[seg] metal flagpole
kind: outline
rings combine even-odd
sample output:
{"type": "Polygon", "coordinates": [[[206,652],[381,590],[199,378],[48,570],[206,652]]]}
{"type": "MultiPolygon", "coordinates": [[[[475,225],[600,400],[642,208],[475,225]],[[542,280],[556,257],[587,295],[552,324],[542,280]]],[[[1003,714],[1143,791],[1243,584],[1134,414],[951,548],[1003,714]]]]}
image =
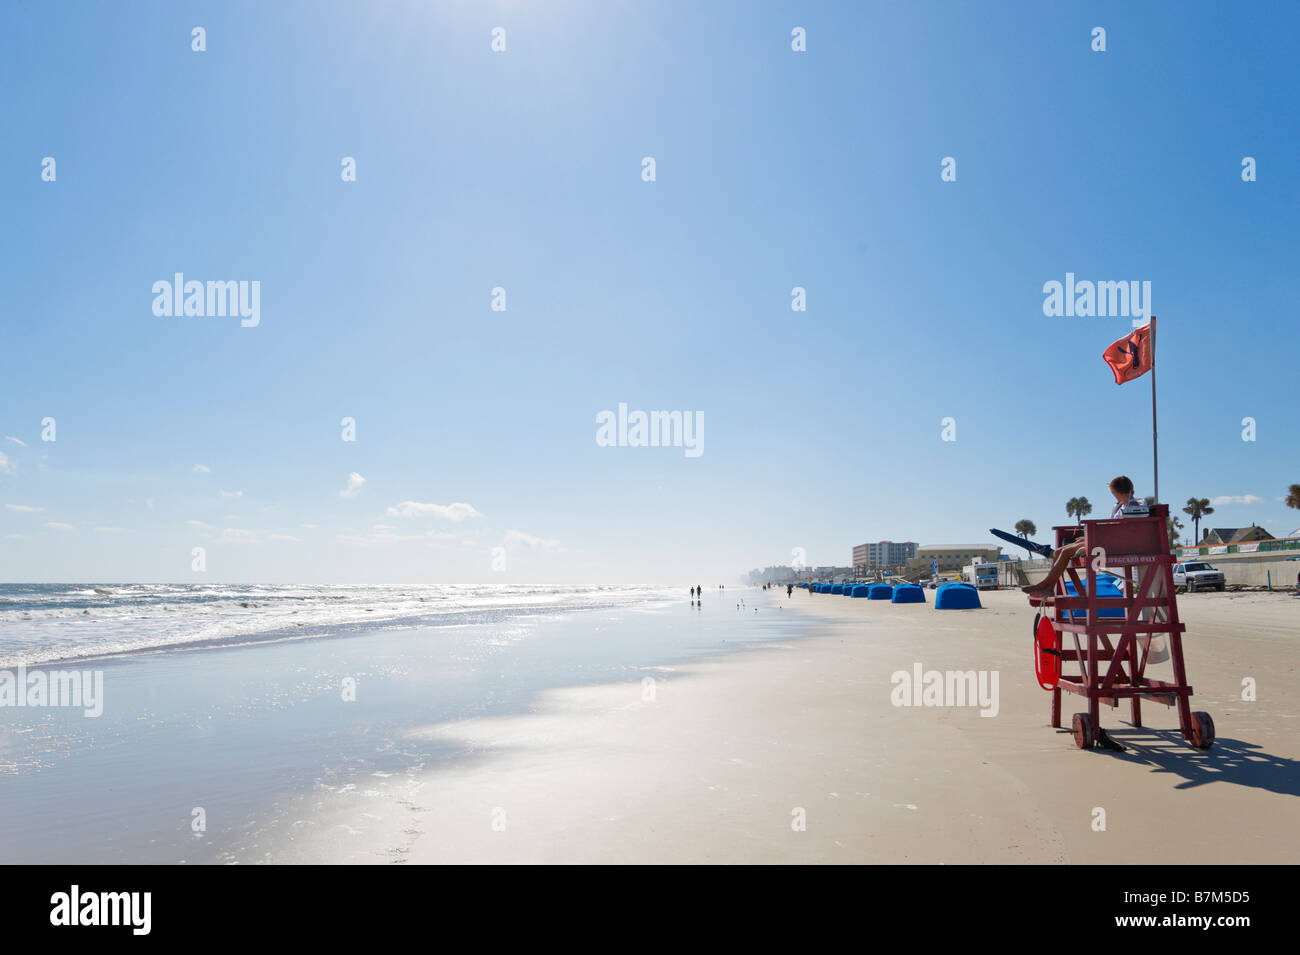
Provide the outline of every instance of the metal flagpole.
{"type": "MultiPolygon", "coordinates": [[[[1158,477],[1158,436],[1156,406],[1155,349],[1156,318],[1153,314],[1150,319],[1152,407],[1154,503],[1159,504],[1158,477]]],[[[1149,655],[1148,660],[1154,663],[1162,662],[1169,657],[1168,636],[1157,634],[1148,634],[1142,646],[1149,655]]],[[[1151,598],[1163,597],[1165,586],[1164,577],[1157,573],[1155,567],[1147,567],[1136,570],[1135,581],[1140,593],[1145,581],[1145,575],[1155,573],[1156,577],[1150,584],[1148,593],[1151,598]]],[[[1141,618],[1146,622],[1166,623],[1168,619],[1166,606],[1145,608],[1141,613],[1141,618]]]]}
{"type": "Polygon", "coordinates": [[[1155,358],[1156,336],[1156,318],[1153,314],[1150,319],[1150,341],[1152,366],[1151,371],[1151,390],[1152,412],[1154,492],[1155,503],[1159,504],[1158,473],[1158,440],[1156,394],[1156,377],[1155,358]]]}

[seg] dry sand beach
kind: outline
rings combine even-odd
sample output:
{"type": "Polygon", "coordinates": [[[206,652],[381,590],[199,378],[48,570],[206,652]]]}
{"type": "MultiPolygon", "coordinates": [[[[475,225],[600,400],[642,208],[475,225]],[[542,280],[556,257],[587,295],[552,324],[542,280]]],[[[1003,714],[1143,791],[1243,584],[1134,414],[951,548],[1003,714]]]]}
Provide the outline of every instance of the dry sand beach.
{"type": "MultiPolygon", "coordinates": [[[[1290,863],[1300,858],[1300,704],[1295,660],[1300,602],[1280,594],[1203,594],[1181,601],[1194,708],[1212,713],[1219,739],[1208,753],[1182,743],[1173,711],[1149,703],[1144,730],[1127,726],[1127,710],[1103,708],[1102,723],[1128,752],[1078,751],[1067,733],[1048,728],[1048,696],[1034,680],[1030,649],[1031,612],[1018,592],[985,593],[983,611],[950,611],[831,596],[749,591],[744,596],[765,618],[779,613],[797,639],[765,643],[740,653],[654,670],[654,699],[639,681],[545,691],[526,715],[467,720],[418,728],[411,738],[445,743],[464,757],[447,766],[385,778],[369,777],[338,790],[298,797],[287,816],[295,821],[237,861],[314,862],[1137,863],[1156,845],[1172,863],[1290,863]],[[891,704],[891,675],[920,663],[927,670],[985,670],[999,673],[998,715],[983,718],[974,707],[897,707],[891,704]],[[1242,702],[1242,680],[1257,680],[1258,701],[1242,702]],[[1097,807],[1105,810],[1105,831],[1094,831],[1097,807]]],[[[1077,699],[1065,698],[1066,724],[1077,699]]]]}

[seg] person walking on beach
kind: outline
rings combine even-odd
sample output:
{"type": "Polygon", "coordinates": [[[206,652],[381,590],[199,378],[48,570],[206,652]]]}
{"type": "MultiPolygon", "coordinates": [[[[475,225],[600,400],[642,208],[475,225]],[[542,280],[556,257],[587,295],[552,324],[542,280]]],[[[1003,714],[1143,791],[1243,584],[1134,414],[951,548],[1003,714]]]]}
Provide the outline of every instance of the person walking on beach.
{"type": "MultiPolygon", "coordinates": [[[[1053,593],[1056,584],[1064,574],[1067,566],[1083,550],[1085,543],[1081,536],[1073,542],[1063,546],[1055,552],[1054,562],[1046,578],[1037,584],[1021,587],[1022,591],[1030,597],[1040,599],[1053,593]]],[[[1114,519],[1123,517],[1123,508],[1128,504],[1135,501],[1133,482],[1126,476],[1121,475],[1114,478],[1109,484],[1109,488],[1116,501],[1109,518],[1114,519]]]]}
{"type": "Polygon", "coordinates": [[[694,601],[696,593],[695,587],[691,587],[690,592],[692,602],[694,601]]]}
{"type": "Polygon", "coordinates": [[[788,583],[787,588],[787,596],[788,598],[792,595],[793,585],[788,583]]]}

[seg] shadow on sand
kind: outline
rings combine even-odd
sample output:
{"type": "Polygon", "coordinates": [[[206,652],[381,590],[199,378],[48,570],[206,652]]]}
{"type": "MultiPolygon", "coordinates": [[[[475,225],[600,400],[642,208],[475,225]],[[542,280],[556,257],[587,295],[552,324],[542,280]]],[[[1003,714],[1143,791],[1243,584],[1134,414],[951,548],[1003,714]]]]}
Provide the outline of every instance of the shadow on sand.
{"type": "Polygon", "coordinates": [[[1096,754],[1150,767],[1154,771],[1182,776],[1183,780],[1175,788],[1183,789],[1213,783],[1229,783],[1291,796],[1300,796],[1300,761],[1264,752],[1259,746],[1240,740],[1218,737],[1209,750],[1200,750],[1190,746],[1176,729],[1136,728],[1127,723],[1106,730],[1109,737],[1127,747],[1124,753],[1097,748],[1096,754]]]}

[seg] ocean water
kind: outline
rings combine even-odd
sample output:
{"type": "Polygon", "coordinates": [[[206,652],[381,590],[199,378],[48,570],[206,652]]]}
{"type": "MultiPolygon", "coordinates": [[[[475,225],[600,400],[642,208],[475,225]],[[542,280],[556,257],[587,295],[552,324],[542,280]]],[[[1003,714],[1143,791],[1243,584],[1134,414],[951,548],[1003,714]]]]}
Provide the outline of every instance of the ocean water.
{"type": "MultiPolygon", "coordinates": [[[[713,593],[694,606],[683,590],[535,587],[291,587],[12,585],[2,588],[0,643],[8,660],[73,659],[66,669],[102,674],[102,713],[90,718],[79,707],[0,707],[0,863],[218,863],[276,861],[296,834],[315,827],[319,799],[418,781],[424,772],[491,758],[471,745],[424,729],[477,717],[504,717],[534,711],[549,688],[614,683],[639,703],[645,679],[675,680],[682,662],[758,644],[788,641],[800,632],[796,615],[750,591],[713,593]],[[206,828],[194,829],[199,810],[206,828]]],[[[555,758],[575,758],[561,747],[555,758]]]]}
{"type": "Polygon", "coordinates": [[[392,628],[417,628],[468,623],[493,623],[520,616],[617,607],[669,596],[665,592],[639,588],[492,585],[385,586],[325,586],[189,584],[76,584],[0,584],[0,668],[125,654],[325,636],[392,628]]]}

